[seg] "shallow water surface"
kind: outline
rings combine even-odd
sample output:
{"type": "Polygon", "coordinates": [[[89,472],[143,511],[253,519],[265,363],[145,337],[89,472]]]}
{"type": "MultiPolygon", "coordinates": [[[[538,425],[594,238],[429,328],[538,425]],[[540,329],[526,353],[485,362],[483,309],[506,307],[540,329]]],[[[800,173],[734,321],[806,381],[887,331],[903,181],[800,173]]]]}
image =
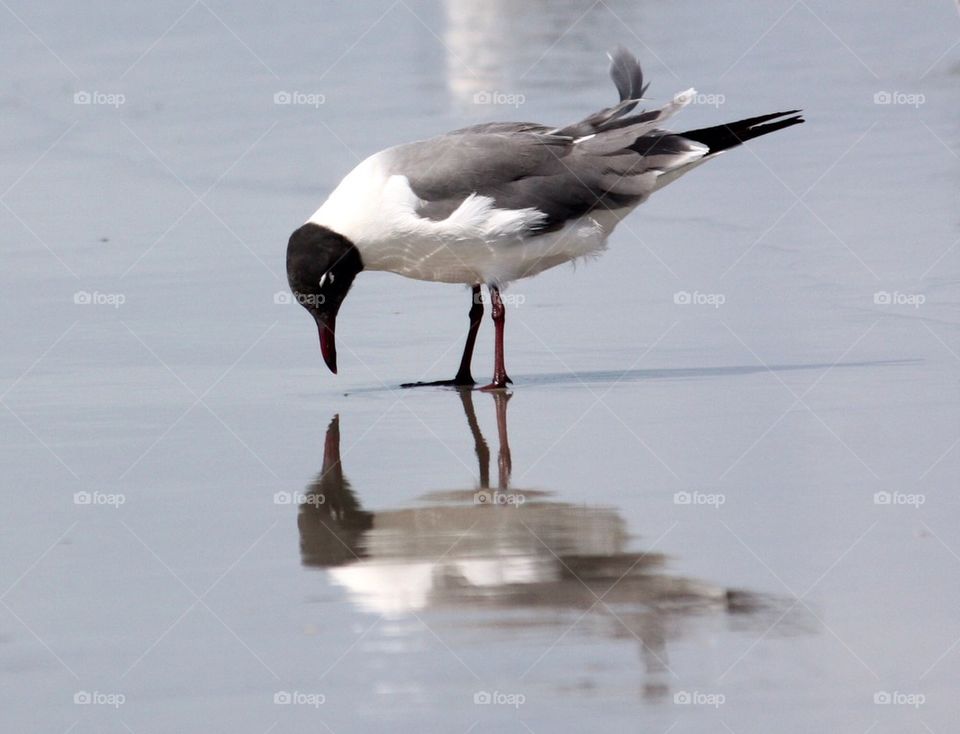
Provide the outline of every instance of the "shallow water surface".
{"type": "MultiPolygon", "coordinates": [[[[448,2],[119,4],[35,6],[18,0],[0,8],[0,53],[8,80],[0,94],[4,339],[0,357],[3,490],[0,580],[0,725],[5,732],[407,731],[946,732],[955,726],[960,665],[960,508],[955,491],[960,466],[957,181],[960,23],[953,3],[842,5],[823,3],[448,2]],[[289,299],[283,265],[286,239],[357,160],[385,146],[482,121],[508,118],[567,123],[615,101],[602,54],[619,42],[637,51],[651,82],[651,105],[693,85],[702,95],[671,126],[692,128],[802,106],[808,123],[750,143],[660,192],[619,226],[604,257],[513,284],[507,318],[508,393],[397,386],[453,374],[466,328],[469,290],[363,272],[338,317],[339,376],[324,369],[311,320],[289,299]]],[[[473,374],[489,377],[493,329],[481,328],[473,374]]]]}

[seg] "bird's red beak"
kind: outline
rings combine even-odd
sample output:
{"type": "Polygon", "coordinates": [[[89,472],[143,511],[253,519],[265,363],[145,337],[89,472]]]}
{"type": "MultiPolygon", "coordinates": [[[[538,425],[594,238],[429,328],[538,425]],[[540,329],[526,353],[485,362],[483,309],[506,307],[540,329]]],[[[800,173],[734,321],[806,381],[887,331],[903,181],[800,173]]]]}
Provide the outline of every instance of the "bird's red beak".
{"type": "Polygon", "coordinates": [[[335,332],[336,314],[322,314],[315,317],[318,327],[321,350],[324,361],[333,374],[337,374],[337,358],[335,336],[335,332]]]}

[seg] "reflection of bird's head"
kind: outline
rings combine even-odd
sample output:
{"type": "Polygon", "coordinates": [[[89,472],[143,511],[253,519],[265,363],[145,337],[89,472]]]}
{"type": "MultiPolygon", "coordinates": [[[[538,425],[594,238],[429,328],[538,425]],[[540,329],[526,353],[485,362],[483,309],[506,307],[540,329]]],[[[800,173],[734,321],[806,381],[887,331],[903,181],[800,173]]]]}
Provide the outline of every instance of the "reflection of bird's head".
{"type": "Polygon", "coordinates": [[[306,487],[298,518],[302,562],[306,565],[331,566],[357,560],[362,554],[359,541],[365,531],[372,527],[373,514],[363,510],[348,480],[344,477],[340,460],[339,416],[335,414],[326,431],[322,468],[312,482],[306,487]]]}

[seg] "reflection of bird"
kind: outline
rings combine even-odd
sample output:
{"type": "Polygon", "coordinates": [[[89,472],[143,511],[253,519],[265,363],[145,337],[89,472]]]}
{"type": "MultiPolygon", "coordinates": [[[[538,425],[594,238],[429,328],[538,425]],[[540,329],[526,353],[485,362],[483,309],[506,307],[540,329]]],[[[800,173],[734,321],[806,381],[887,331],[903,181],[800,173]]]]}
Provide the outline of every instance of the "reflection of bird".
{"type": "Polygon", "coordinates": [[[331,577],[361,609],[389,617],[444,607],[515,611],[511,624],[536,626],[558,624],[557,618],[542,611],[575,611],[599,621],[610,637],[639,640],[646,669],[653,673],[666,666],[667,643],[703,614],[733,615],[742,620],[776,608],[773,599],[665,573],[663,554],[627,551],[629,536],[623,519],[616,511],[549,500],[549,492],[511,488],[506,406],[510,396],[502,392],[494,393],[499,437],[497,487],[489,487],[490,450],[479,428],[470,390],[458,390],[479,460],[479,483],[475,488],[432,492],[416,507],[373,513],[364,511],[342,472],[339,459],[339,427],[336,417],[328,428],[322,472],[308,488],[299,516],[302,561],[305,565],[327,567],[331,577]],[[311,500],[322,492],[322,501],[311,500]]]}
{"type": "Polygon", "coordinates": [[[298,519],[300,534],[302,559],[305,564],[331,566],[358,558],[356,551],[359,537],[372,526],[372,513],[363,511],[347,479],[343,476],[340,458],[339,416],[334,416],[327,428],[322,467],[314,481],[306,488],[298,519]]]}
{"type": "Polygon", "coordinates": [[[423,280],[471,285],[470,328],[457,376],[442,384],[472,385],[472,353],[483,310],[480,286],[487,283],[495,329],[495,369],[489,388],[504,388],[508,382],[503,353],[504,306],[499,289],[511,281],[536,274],[551,267],[599,252],[619,220],[656,191],[701,163],[750,139],[802,122],[793,112],[768,114],[713,127],[673,134],[658,126],[694,99],[694,89],[682,92],[663,108],[632,114],[646,89],[638,61],[623,48],[613,54],[610,72],[621,101],[572,125],[556,127],[531,123],[487,123],[458,130],[442,136],[391,148],[369,157],[348,174],[319,209],[289,239],[286,270],[292,291],[317,322],[324,361],[336,373],[335,320],[356,275],[363,269],[388,271],[423,280]]]}

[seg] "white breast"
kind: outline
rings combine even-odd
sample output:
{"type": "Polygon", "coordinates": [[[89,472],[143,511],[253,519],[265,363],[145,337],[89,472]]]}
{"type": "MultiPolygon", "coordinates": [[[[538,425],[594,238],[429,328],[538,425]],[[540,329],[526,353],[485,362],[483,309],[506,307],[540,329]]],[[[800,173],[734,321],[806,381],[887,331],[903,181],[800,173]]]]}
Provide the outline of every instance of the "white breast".
{"type": "Polygon", "coordinates": [[[497,208],[490,197],[471,195],[447,219],[436,221],[420,217],[416,212],[421,203],[404,176],[386,174],[380,153],[365,160],[347,175],[326,201],[307,221],[327,227],[347,237],[356,245],[367,269],[389,271],[415,279],[466,284],[491,283],[505,284],[510,281],[534,275],[549,268],[601,250],[609,233],[620,218],[608,212],[596,213],[571,221],[557,231],[534,236],[529,235],[546,215],[533,208],[513,210],[497,208]]]}

